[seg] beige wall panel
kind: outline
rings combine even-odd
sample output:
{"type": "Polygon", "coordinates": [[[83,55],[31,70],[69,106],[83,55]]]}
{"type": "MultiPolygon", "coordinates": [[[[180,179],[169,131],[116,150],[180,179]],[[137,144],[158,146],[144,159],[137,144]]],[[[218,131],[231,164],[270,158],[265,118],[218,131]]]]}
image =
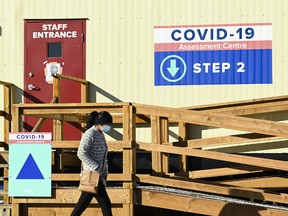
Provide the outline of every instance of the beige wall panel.
{"type": "Polygon", "coordinates": [[[98,102],[109,101],[131,101],[143,103],[177,107],[184,106],[263,97],[287,94],[288,90],[286,83],[288,73],[284,73],[288,63],[287,46],[287,28],[285,24],[288,20],[288,3],[284,0],[275,1],[271,0],[204,0],[200,1],[184,0],[149,0],[145,1],[137,0],[85,0],[81,1],[71,0],[1,0],[0,24],[2,31],[0,38],[1,49],[6,51],[0,53],[0,80],[14,82],[19,88],[23,88],[24,42],[24,19],[68,19],[87,18],[87,63],[87,78],[93,85],[89,100],[98,102]],[[226,24],[235,23],[260,23],[263,22],[272,22],[273,26],[273,85],[226,85],[154,86],[154,51],[153,30],[154,26],[179,25],[226,24]]]}
{"type": "Polygon", "coordinates": [[[20,75],[23,74],[23,60],[24,56],[23,43],[23,26],[20,26],[18,20],[23,18],[21,13],[22,9],[21,6],[21,2],[17,1],[10,1],[4,0],[0,2],[1,11],[0,16],[1,35],[0,36],[0,71],[1,69],[0,76],[0,80],[16,83],[14,84],[20,84],[22,87],[23,77],[20,75]]]}
{"type": "MultiPolygon", "coordinates": [[[[271,1],[144,1],[118,1],[102,9],[106,13],[99,12],[100,18],[89,21],[94,27],[93,21],[100,20],[98,31],[100,35],[92,33],[94,42],[91,47],[96,55],[89,55],[95,60],[90,71],[87,69],[87,78],[101,89],[107,92],[107,94],[97,94],[97,101],[115,100],[128,101],[134,101],[144,103],[172,106],[176,107],[180,106],[211,103],[286,94],[287,89],[282,80],[286,75],[281,68],[285,67],[285,54],[282,56],[283,48],[288,45],[283,38],[283,31],[287,34],[284,29],[285,15],[287,11],[287,3],[279,1],[275,2],[271,1]],[[231,23],[248,23],[251,22],[273,22],[273,85],[216,85],[194,86],[154,86],[153,35],[153,27],[160,25],[187,25],[231,23]],[[122,6],[126,3],[127,7],[122,6]]],[[[94,60],[89,58],[87,64],[90,69],[89,62],[94,60]]],[[[88,46],[87,55],[91,53],[88,46]]]]}
{"type": "MultiPolygon", "coordinates": [[[[124,101],[175,107],[196,105],[283,95],[288,94],[288,86],[286,82],[288,78],[288,46],[287,42],[288,34],[288,0],[282,0],[151,0],[41,0],[0,0],[0,26],[2,30],[0,37],[0,80],[12,82],[19,88],[17,92],[17,102],[21,102],[21,89],[23,89],[24,53],[24,19],[87,19],[86,32],[86,77],[92,84],[89,98],[91,102],[124,101]],[[226,24],[253,23],[266,23],[271,21],[273,30],[273,85],[205,85],[175,86],[154,86],[154,26],[226,24]]],[[[203,132],[203,137],[214,136],[218,134],[208,130],[203,132]]],[[[222,134],[231,133],[226,131],[222,134]]]]}

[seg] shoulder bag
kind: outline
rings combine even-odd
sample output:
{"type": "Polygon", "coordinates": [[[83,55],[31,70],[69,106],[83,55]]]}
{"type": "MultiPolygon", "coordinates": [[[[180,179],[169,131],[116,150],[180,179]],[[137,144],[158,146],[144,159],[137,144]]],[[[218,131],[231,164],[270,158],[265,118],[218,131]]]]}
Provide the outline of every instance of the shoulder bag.
{"type": "Polygon", "coordinates": [[[97,194],[98,185],[100,177],[100,172],[95,171],[83,170],[82,170],[80,178],[79,188],[78,188],[80,191],[87,192],[95,194],[97,194]]]}
{"type": "MultiPolygon", "coordinates": [[[[97,194],[98,185],[100,178],[100,172],[96,171],[83,170],[83,168],[81,173],[80,180],[78,191],[79,190],[84,192],[88,192],[93,194],[97,194]]],[[[105,150],[102,166],[102,168],[101,172],[102,172],[104,167],[104,163],[106,152],[105,150]]]]}

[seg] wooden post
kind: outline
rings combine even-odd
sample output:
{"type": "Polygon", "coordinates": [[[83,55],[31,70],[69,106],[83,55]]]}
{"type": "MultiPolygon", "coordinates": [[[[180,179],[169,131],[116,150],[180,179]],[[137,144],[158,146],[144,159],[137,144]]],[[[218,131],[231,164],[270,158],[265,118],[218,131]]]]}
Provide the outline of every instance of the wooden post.
{"type": "Polygon", "coordinates": [[[12,203],[12,216],[19,216],[20,215],[19,212],[20,214],[19,209],[19,205],[21,204],[17,203],[12,203]]]}
{"type": "Polygon", "coordinates": [[[57,99],[56,103],[59,102],[60,92],[60,82],[58,77],[53,76],[53,94],[52,98],[58,98],[58,101],[57,99]]]}
{"type": "MultiPolygon", "coordinates": [[[[160,120],[159,116],[157,116],[151,115],[151,126],[152,140],[152,144],[160,144],[160,120]]],[[[161,154],[160,152],[152,151],[152,174],[155,175],[162,175],[163,171],[162,170],[162,165],[161,167],[162,159],[161,154]]]]}
{"type": "MultiPolygon", "coordinates": [[[[161,143],[165,143],[168,142],[169,138],[169,129],[168,118],[159,117],[151,116],[151,120],[152,138],[152,143],[161,145],[161,143]]],[[[163,176],[164,174],[169,172],[169,153],[153,152],[152,153],[152,172],[154,175],[163,176]]],[[[161,216],[164,214],[163,213],[162,209],[153,209],[153,215],[161,216]]]]}
{"type": "MultiPolygon", "coordinates": [[[[168,118],[165,118],[161,117],[160,120],[160,126],[161,130],[160,139],[160,144],[169,142],[169,125],[168,118]]],[[[162,161],[162,169],[163,173],[169,173],[169,153],[161,153],[162,161]]]]}
{"type": "Polygon", "coordinates": [[[5,114],[4,123],[4,140],[6,150],[7,148],[9,133],[11,130],[11,125],[12,115],[11,111],[12,95],[12,86],[10,85],[4,85],[4,110],[5,114]]]}
{"type": "MultiPolygon", "coordinates": [[[[81,81],[81,103],[87,103],[88,101],[88,82],[86,83],[82,83],[81,81]]],[[[82,133],[84,133],[84,129],[82,128],[84,128],[86,124],[85,123],[81,123],[82,131],[82,133]]]]}
{"type": "Polygon", "coordinates": [[[81,83],[81,103],[87,103],[88,99],[88,83],[81,83]]]}
{"type": "Polygon", "coordinates": [[[126,105],[124,106],[123,107],[123,140],[124,144],[123,153],[123,174],[130,174],[132,177],[132,182],[125,182],[123,183],[123,187],[124,189],[128,189],[130,190],[129,197],[129,203],[127,204],[123,204],[123,215],[132,216],[134,215],[134,189],[136,186],[135,176],[136,172],[136,155],[135,142],[136,134],[135,136],[136,115],[134,109],[131,105],[126,105]]]}
{"type": "MultiPolygon", "coordinates": [[[[61,141],[63,138],[63,120],[53,120],[53,140],[56,141],[61,141]]],[[[55,103],[59,103],[60,101],[60,81],[58,77],[53,76],[53,98],[55,101],[55,103]]],[[[57,149],[55,153],[55,166],[58,171],[62,171],[63,167],[63,162],[62,164],[63,158],[63,150],[61,149],[57,149]]]]}
{"type": "MultiPolygon", "coordinates": [[[[8,151],[9,133],[11,131],[12,109],[12,104],[11,106],[12,100],[12,85],[4,85],[3,88],[4,86],[3,92],[4,90],[4,110],[5,114],[4,119],[4,149],[8,151]]],[[[3,182],[3,187],[4,191],[8,191],[8,181],[5,179],[3,182]]],[[[4,200],[4,204],[8,204],[9,202],[9,198],[7,194],[3,195],[4,200]]],[[[3,176],[7,176],[9,175],[7,166],[3,170],[3,176]]]]}
{"type": "MultiPolygon", "coordinates": [[[[11,131],[16,132],[20,132],[21,124],[22,123],[21,120],[20,110],[18,106],[16,106],[18,105],[14,106],[12,110],[13,114],[13,130],[11,131]]],[[[12,200],[12,216],[19,216],[19,204],[15,203],[13,203],[13,199],[15,198],[10,199],[12,200]]],[[[3,186],[6,187],[7,187],[7,191],[8,189],[8,184],[3,186]]]]}
{"type": "MultiPolygon", "coordinates": [[[[179,122],[178,124],[179,130],[179,141],[183,141],[187,140],[187,124],[183,122],[179,122]]],[[[179,160],[179,170],[180,174],[182,172],[186,172],[188,171],[187,160],[187,156],[183,155],[180,155],[179,160]]]]}
{"type": "Polygon", "coordinates": [[[12,122],[13,120],[13,126],[12,131],[15,132],[20,132],[21,126],[20,128],[21,124],[21,119],[20,110],[18,106],[16,105],[14,105],[12,110],[13,116],[12,122]]]}

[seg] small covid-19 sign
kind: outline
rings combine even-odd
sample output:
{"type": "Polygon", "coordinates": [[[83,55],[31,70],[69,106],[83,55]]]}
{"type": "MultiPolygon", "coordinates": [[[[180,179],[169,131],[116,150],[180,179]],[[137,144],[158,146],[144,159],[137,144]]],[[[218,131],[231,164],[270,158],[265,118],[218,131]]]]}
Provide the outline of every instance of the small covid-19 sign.
{"type": "Polygon", "coordinates": [[[33,133],[26,132],[18,133],[9,133],[9,174],[8,195],[15,197],[51,197],[51,161],[52,139],[52,134],[50,133],[33,132],[33,133]]]}

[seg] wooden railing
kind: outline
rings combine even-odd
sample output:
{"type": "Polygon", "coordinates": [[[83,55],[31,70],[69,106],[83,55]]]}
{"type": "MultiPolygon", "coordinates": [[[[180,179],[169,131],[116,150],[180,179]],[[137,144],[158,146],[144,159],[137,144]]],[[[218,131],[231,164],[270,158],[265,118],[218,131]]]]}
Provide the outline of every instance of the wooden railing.
{"type": "MultiPolygon", "coordinates": [[[[21,127],[23,115],[30,116],[34,116],[47,119],[61,120],[84,123],[86,121],[87,115],[92,111],[99,111],[106,110],[112,114],[116,125],[120,125],[123,134],[121,140],[113,141],[108,142],[110,152],[122,152],[123,156],[123,173],[111,173],[108,180],[111,182],[121,182],[121,189],[110,189],[109,192],[110,193],[112,202],[117,205],[122,205],[125,212],[132,212],[126,215],[133,215],[133,206],[135,182],[133,175],[135,175],[133,167],[136,167],[135,160],[135,148],[133,148],[133,136],[135,136],[135,127],[132,125],[135,124],[135,114],[133,114],[133,108],[130,103],[92,103],[72,104],[66,103],[64,104],[59,103],[55,104],[19,104],[13,106],[14,114],[13,131],[19,131],[21,127]]],[[[34,200],[14,198],[13,215],[19,215],[20,208],[19,205],[27,204],[31,202],[35,203],[46,202],[57,204],[62,203],[74,203],[78,200],[79,193],[77,189],[71,190],[63,190],[65,191],[57,190],[55,191],[56,197],[49,199],[32,199],[34,200]]],[[[78,167],[79,172],[75,173],[52,173],[52,180],[60,185],[64,185],[70,182],[79,181],[80,164],[75,152],[75,157],[74,166],[78,167]]],[[[52,143],[53,150],[61,150],[74,149],[78,148],[79,140],[70,141],[59,139],[54,139],[52,143]]],[[[65,164],[65,155],[57,159],[55,154],[54,160],[63,160],[59,163],[65,164]]]]}
{"type": "Polygon", "coordinates": [[[9,204],[8,193],[8,185],[7,181],[8,177],[8,163],[7,165],[8,157],[8,151],[7,153],[8,146],[9,132],[11,132],[12,126],[12,114],[13,92],[13,85],[12,83],[0,81],[0,86],[2,87],[3,93],[3,98],[1,102],[3,103],[3,110],[0,110],[0,117],[3,117],[4,120],[3,125],[1,128],[3,128],[3,142],[1,139],[0,143],[0,147],[2,148],[0,151],[1,157],[0,168],[2,172],[2,174],[0,178],[0,180],[3,184],[3,191],[0,192],[1,196],[1,201],[3,198],[3,205],[0,205],[0,209],[1,208],[5,209],[8,212],[10,212],[10,208],[9,204]]]}
{"type": "MultiPolygon", "coordinates": [[[[68,80],[79,83],[81,86],[81,103],[87,103],[88,97],[88,81],[70,76],[66,75],[58,74],[53,74],[53,90],[52,99],[50,103],[58,103],[61,101],[60,96],[60,91],[61,81],[59,80],[63,79],[68,80]]],[[[45,118],[39,118],[39,119],[35,125],[32,130],[32,132],[36,132],[40,130],[41,126],[44,124],[45,120],[45,118]]],[[[61,134],[62,127],[62,123],[59,121],[54,121],[54,130],[60,132],[57,134],[61,134]]]]}
{"type": "MultiPolygon", "coordinates": [[[[288,200],[288,196],[285,192],[288,187],[287,173],[288,169],[288,164],[287,160],[254,157],[242,152],[274,149],[276,153],[278,148],[288,148],[288,124],[281,121],[286,121],[288,97],[275,97],[261,101],[241,103],[241,105],[231,108],[220,106],[210,111],[208,105],[205,111],[194,111],[201,108],[195,107],[190,110],[138,104],[133,104],[137,114],[150,116],[152,139],[151,143],[135,141],[137,150],[151,152],[153,175],[144,175],[136,174],[139,183],[143,184],[168,187],[211,194],[223,197],[235,197],[246,200],[260,200],[272,203],[278,203],[285,206],[288,200]],[[230,129],[237,130],[236,134],[227,136],[193,139],[189,138],[189,133],[196,126],[230,129]],[[195,170],[188,170],[187,157],[194,158],[195,157],[212,161],[220,161],[224,162],[221,167],[210,168],[195,170]],[[175,122],[178,123],[179,141],[169,142],[168,136],[171,124],[175,126],[175,122]],[[276,112],[282,113],[282,119],[274,121],[257,118],[254,114],[264,114],[278,116],[276,112]],[[170,155],[179,156],[178,171],[170,171],[171,164],[170,155]],[[236,114],[250,115],[251,117],[236,116],[236,114]]],[[[227,215],[225,205],[216,206],[220,203],[211,206],[211,200],[193,199],[182,196],[177,197],[177,202],[168,194],[163,193],[158,197],[156,193],[142,189],[138,191],[138,196],[142,198],[142,205],[154,206],[155,202],[159,203],[159,207],[178,210],[210,215],[227,215]],[[208,208],[203,210],[203,206],[210,206],[213,211],[208,208]],[[191,206],[182,205],[191,202],[191,206]],[[193,201],[198,204],[193,206],[193,201]]],[[[242,215],[255,215],[255,211],[261,215],[271,215],[270,209],[257,208],[251,209],[239,209],[246,213],[242,215]]],[[[233,210],[237,209],[238,204],[229,203],[230,216],[233,210]]],[[[283,215],[288,213],[281,210],[275,210],[274,214],[283,215]]]]}
{"type": "MultiPolygon", "coordinates": [[[[171,194],[145,189],[146,185],[205,193],[213,195],[265,202],[281,205],[286,205],[288,200],[287,188],[288,182],[287,178],[288,164],[286,160],[257,157],[242,152],[284,149],[288,147],[288,136],[287,111],[288,97],[285,96],[193,107],[179,108],[173,108],[131,103],[87,103],[88,81],[64,75],[55,75],[53,81],[53,97],[50,104],[14,104],[12,113],[12,83],[0,82],[3,87],[3,98],[4,110],[0,110],[0,116],[4,118],[4,140],[1,145],[7,148],[8,136],[12,126],[11,122],[13,113],[13,132],[21,132],[23,116],[32,116],[40,118],[32,130],[37,132],[46,119],[54,119],[52,149],[62,154],[53,154],[54,166],[61,164],[61,172],[52,172],[52,181],[57,184],[53,197],[42,199],[12,198],[13,216],[21,215],[21,209],[29,209],[36,214],[46,214],[39,207],[48,204],[56,207],[53,211],[57,213],[59,205],[66,204],[71,206],[65,210],[61,209],[61,213],[69,214],[79,195],[76,187],[67,189],[60,186],[70,185],[79,180],[79,172],[67,173],[62,171],[66,164],[80,170],[80,163],[75,154],[80,140],[68,141],[62,139],[63,121],[82,123],[86,122],[87,115],[92,111],[109,111],[113,116],[115,128],[111,141],[108,141],[109,153],[122,153],[122,173],[109,173],[108,181],[117,184],[117,188],[111,187],[107,190],[112,201],[114,211],[121,215],[131,216],[135,214],[134,204],[151,206],[210,215],[221,215],[226,206],[226,201],[213,201],[206,199],[177,195],[176,203],[171,194]],[[60,79],[66,79],[80,83],[81,87],[81,103],[61,103],[60,92],[60,79]],[[198,133],[211,128],[218,128],[236,131],[232,135],[194,138],[190,133],[199,129],[198,133]],[[193,157],[201,160],[222,161],[222,166],[193,170],[189,161],[193,157]],[[148,154],[151,159],[151,169],[148,175],[137,171],[137,158],[142,154],[148,154]],[[137,135],[143,129],[150,129],[150,141],[138,139],[137,135]],[[72,159],[67,160],[65,154],[66,150],[72,150],[72,159]],[[172,161],[176,158],[177,163],[171,171],[172,161]],[[201,206],[211,206],[212,208],[205,208],[201,206]],[[174,138],[171,142],[171,132],[174,138]]],[[[249,216],[255,214],[255,210],[263,215],[284,215],[288,213],[282,209],[256,208],[244,209],[249,216]]],[[[8,165],[4,166],[4,176],[8,177],[8,165]]],[[[237,204],[229,203],[229,208],[238,209],[237,204]]],[[[7,190],[8,180],[4,177],[4,189],[7,190]]],[[[3,152],[1,154],[8,161],[7,153],[3,152]]],[[[9,200],[6,192],[5,197],[5,205],[9,200]]]]}
{"type": "MultiPolygon", "coordinates": [[[[212,110],[195,111],[195,107],[191,110],[184,108],[172,108],[132,103],[87,103],[75,104],[71,103],[45,104],[21,104],[13,105],[13,131],[18,132],[21,127],[23,115],[64,121],[85,122],[87,115],[92,111],[99,111],[106,110],[113,114],[114,122],[114,133],[110,134],[114,140],[108,141],[109,149],[109,154],[115,152],[122,153],[122,173],[109,173],[108,181],[118,183],[120,187],[109,187],[108,192],[116,215],[134,215],[134,204],[144,205],[210,215],[220,215],[228,204],[231,209],[236,208],[240,205],[223,200],[214,200],[176,195],[167,194],[157,191],[152,191],[140,186],[147,185],[197,192],[226,197],[231,197],[246,200],[256,200],[261,203],[272,203],[286,206],[288,199],[286,192],[288,183],[286,176],[288,169],[288,162],[280,159],[271,159],[249,155],[242,153],[254,150],[268,150],[288,147],[288,124],[284,122],[286,115],[288,98],[279,97],[268,103],[266,99],[257,101],[257,103],[246,104],[226,110],[221,106],[212,110]],[[232,135],[214,137],[190,138],[190,133],[195,127],[231,129],[236,130],[232,135]],[[224,162],[220,167],[192,170],[188,161],[192,158],[224,162]],[[140,154],[147,154],[151,156],[151,173],[145,174],[136,172],[137,159],[140,154]],[[143,128],[151,130],[151,140],[138,140],[138,135],[143,128]],[[277,115],[277,120],[269,120],[253,115],[253,114],[277,115]],[[177,160],[176,171],[171,171],[171,161],[172,157],[177,160]],[[238,116],[230,112],[244,113],[250,116],[238,116]],[[170,136],[172,128],[175,141],[170,141],[170,136]],[[202,208],[208,205],[212,208],[202,208]]],[[[27,205],[36,212],[37,207],[47,203],[56,205],[74,205],[78,198],[79,194],[76,187],[68,190],[64,188],[55,189],[55,196],[47,199],[29,199],[13,198],[13,215],[19,215],[20,205],[27,205]]],[[[257,211],[261,215],[286,215],[287,211],[280,209],[241,206],[249,216],[257,211]]],[[[79,180],[79,173],[52,173],[52,182],[74,182],[79,180]]],[[[78,147],[79,141],[66,141],[59,137],[52,142],[52,149],[74,149],[78,147]]],[[[79,161],[75,156],[74,165],[80,169],[79,161]]],[[[64,212],[68,215],[71,210],[71,206],[64,212]]],[[[267,119],[273,119],[270,115],[267,119]]],[[[57,212],[56,206],[53,211],[57,212]]]]}
{"type": "Polygon", "coordinates": [[[88,86],[89,82],[85,80],[71,76],[60,74],[53,74],[53,98],[58,98],[58,102],[60,102],[60,89],[61,79],[69,80],[78,83],[80,83],[81,87],[81,103],[87,103],[88,99],[88,86]]]}
{"type": "Polygon", "coordinates": [[[4,117],[4,138],[3,142],[0,142],[1,143],[1,147],[7,147],[8,141],[8,135],[11,130],[12,115],[12,106],[13,100],[12,102],[13,96],[13,85],[12,83],[0,81],[0,86],[4,87],[3,88],[3,97],[2,101],[4,106],[4,110],[0,110],[0,117],[4,117]]]}

